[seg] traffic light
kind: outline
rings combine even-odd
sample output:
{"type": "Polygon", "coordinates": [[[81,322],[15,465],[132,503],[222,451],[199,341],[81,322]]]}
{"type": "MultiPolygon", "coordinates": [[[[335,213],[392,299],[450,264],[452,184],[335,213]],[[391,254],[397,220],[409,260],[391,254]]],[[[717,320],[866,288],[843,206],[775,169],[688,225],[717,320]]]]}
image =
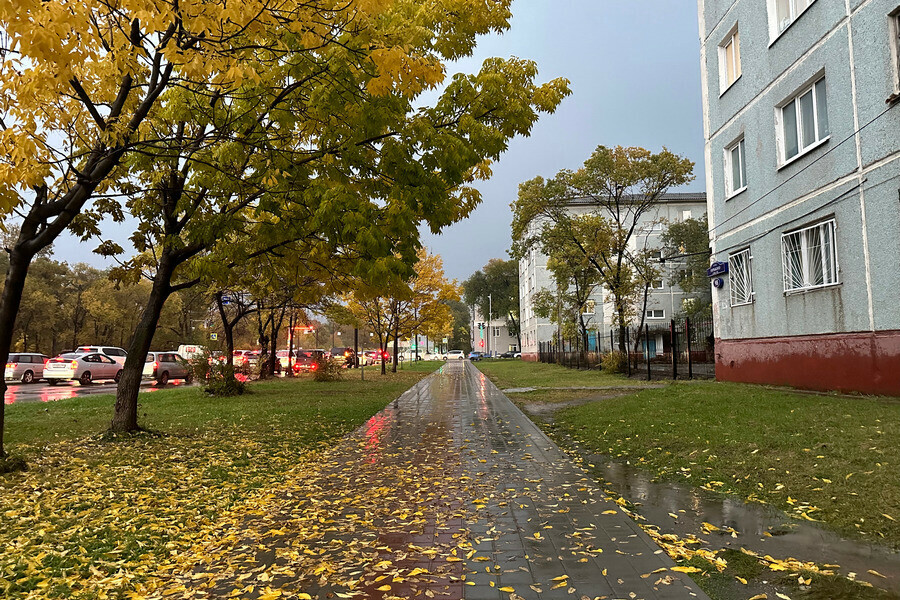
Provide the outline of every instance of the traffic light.
{"type": "Polygon", "coordinates": [[[484,340],[482,339],[479,344],[482,349],[485,345],[484,340]]]}
{"type": "MultiPolygon", "coordinates": [[[[484,323],[479,321],[478,325],[479,331],[479,337],[483,339],[484,337],[484,323]]],[[[482,341],[482,345],[483,347],[483,343],[482,341]]]]}

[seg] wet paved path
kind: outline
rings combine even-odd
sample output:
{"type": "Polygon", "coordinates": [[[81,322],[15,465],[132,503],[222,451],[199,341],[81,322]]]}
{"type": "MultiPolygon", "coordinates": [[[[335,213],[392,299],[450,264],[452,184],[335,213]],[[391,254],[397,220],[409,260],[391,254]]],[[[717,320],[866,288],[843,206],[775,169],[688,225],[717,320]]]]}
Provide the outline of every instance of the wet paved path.
{"type": "MultiPolygon", "coordinates": [[[[656,544],[591,481],[584,473],[482,374],[470,364],[458,365],[449,363],[443,374],[436,376],[420,393],[433,395],[440,402],[454,407],[455,416],[450,423],[462,451],[464,469],[468,474],[494,470],[498,496],[507,500],[488,504],[488,519],[495,523],[488,550],[498,564],[524,565],[527,569],[500,574],[495,586],[514,585],[517,594],[526,598],[573,598],[606,596],[612,598],[707,598],[687,576],[669,571],[653,573],[675,565],[656,544]],[[565,585],[552,589],[563,574],[565,585]],[[542,588],[539,595],[530,586],[542,588]]],[[[476,586],[466,590],[466,599],[498,598],[487,577],[478,577],[476,586]]]]}
{"type": "Polygon", "coordinates": [[[439,372],[424,379],[311,466],[299,466],[289,482],[241,509],[239,517],[219,525],[212,542],[201,548],[149,597],[210,598],[440,598],[468,600],[708,599],[685,573],[671,571],[672,560],[483,375],[467,361],[449,362],[439,372]]]}

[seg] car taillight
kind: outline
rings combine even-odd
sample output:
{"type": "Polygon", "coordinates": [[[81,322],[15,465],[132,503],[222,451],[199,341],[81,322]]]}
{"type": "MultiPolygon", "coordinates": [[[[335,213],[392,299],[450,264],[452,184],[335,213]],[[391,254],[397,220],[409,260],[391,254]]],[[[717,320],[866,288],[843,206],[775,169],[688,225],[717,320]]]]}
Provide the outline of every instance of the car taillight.
{"type": "Polygon", "coordinates": [[[156,370],[157,370],[159,365],[158,361],[154,361],[153,365],[153,369],[156,370]]]}
{"type": "Polygon", "coordinates": [[[6,368],[16,368],[14,367],[18,364],[16,363],[7,363],[6,368]]]}
{"type": "Polygon", "coordinates": [[[76,360],[72,360],[74,361],[71,361],[70,365],[73,369],[77,369],[78,365],[78,363],[76,360]]]}
{"type": "Polygon", "coordinates": [[[318,366],[319,365],[315,363],[311,366],[311,370],[317,370],[318,366]]]}

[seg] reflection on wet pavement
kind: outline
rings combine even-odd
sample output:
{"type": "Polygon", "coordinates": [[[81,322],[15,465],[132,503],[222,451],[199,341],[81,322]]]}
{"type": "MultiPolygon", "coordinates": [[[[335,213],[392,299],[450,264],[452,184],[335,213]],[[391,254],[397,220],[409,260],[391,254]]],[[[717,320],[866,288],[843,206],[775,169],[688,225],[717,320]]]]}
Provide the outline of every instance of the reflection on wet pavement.
{"type": "Polygon", "coordinates": [[[244,598],[439,598],[481,600],[616,598],[707,598],[686,575],[668,570],[674,565],[661,549],[483,375],[466,362],[455,362],[416,385],[337,446],[294,470],[291,481],[248,502],[219,523],[211,541],[179,559],[176,575],[152,589],[149,597],[199,598],[233,596],[244,598]]]}
{"type": "MultiPolygon", "coordinates": [[[[116,390],[116,383],[92,383],[86,386],[79,383],[66,381],[53,386],[44,383],[32,384],[20,384],[10,383],[4,398],[5,404],[9,405],[14,403],[35,402],[49,402],[84,396],[100,394],[114,394],[116,390]]],[[[159,386],[150,381],[143,382],[140,389],[141,392],[150,392],[181,387],[191,385],[179,380],[170,382],[165,386],[159,386]]]]}

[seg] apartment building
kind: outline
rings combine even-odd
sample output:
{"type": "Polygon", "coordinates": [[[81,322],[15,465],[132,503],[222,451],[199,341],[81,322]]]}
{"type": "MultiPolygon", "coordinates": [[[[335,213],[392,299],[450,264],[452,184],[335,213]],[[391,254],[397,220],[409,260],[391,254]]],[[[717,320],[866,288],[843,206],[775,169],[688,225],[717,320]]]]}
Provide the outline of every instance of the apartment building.
{"type": "Polygon", "coordinates": [[[713,301],[716,324],[716,375],[721,380],[790,385],[805,388],[900,395],[900,138],[900,61],[900,0],[699,0],[708,211],[714,260],[728,265],[728,273],[716,278],[713,301]]]}
{"type": "MultiPolygon", "coordinates": [[[[519,279],[522,352],[523,359],[536,360],[540,343],[557,339],[557,325],[535,313],[533,295],[543,289],[552,289],[555,284],[547,267],[548,257],[533,248],[519,263],[519,279]]],[[[690,218],[698,219],[707,213],[707,201],[705,193],[668,193],[661,198],[655,210],[645,213],[636,232],[630,242],[632,249],[661,249],[660,237],[665,230],[666,224],[690,218]]],[[[646,309],[645,322],[651,326],[665,323],[682,312],[684,300],[696,296],[684,292],[679,288],[670,284],[673,269],[679,268],[678,261],[669,261],[661,265],[661,278],[652,284],[646,309]]],[[[582,317],[589,332],[589,345],[594,348],[599,342],[601,349],[608,350],[608,333],[613,321],[613,306],[607,299],[603,289],[599,288],[584,305],[582,317]]],[[[568,204],[572,214],[584,214],[596,210],[592,203],[586,200],[575,198],[568,204]]],[[[663,350],[662,339],[650,345],[660,354],[663,350]]],[[[536,232],[541,226],[541,222],[533,222],[530,227],[536,232]]],[[[660,257],[662,251],[656,250],[660,257]]]]}

